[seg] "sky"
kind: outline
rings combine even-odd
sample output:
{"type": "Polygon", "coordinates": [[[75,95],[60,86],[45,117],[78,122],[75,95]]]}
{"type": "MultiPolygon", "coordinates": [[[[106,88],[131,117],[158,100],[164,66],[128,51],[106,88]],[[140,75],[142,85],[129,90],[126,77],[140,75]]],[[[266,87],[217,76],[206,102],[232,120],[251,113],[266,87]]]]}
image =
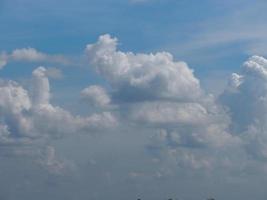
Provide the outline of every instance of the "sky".
{"type": "Polygon", "coordinates": [[[265,200],[267,196],[266,188],[267,176],[267,58],[266,0],[200,0],[56,0],[0,0],[0,200],[28,199],[53,200],[86,200],[123,199],[162,200],[167,199],[198,200],[210,198],[246,200],[250,199],[265,200]]]}

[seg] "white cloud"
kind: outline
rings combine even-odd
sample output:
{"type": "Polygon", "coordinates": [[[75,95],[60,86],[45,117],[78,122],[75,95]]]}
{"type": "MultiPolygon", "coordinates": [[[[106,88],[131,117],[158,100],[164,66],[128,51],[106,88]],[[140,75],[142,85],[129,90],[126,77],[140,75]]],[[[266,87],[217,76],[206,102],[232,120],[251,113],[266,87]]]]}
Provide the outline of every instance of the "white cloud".
{"type": "Polygon", "coordinates": [[[45,62],[52,63],[63,64],[64,65],[69,63],[68,59],[61,55],[51,55],[40,52],[33,48],[23,48],[21,49],[16,49],[9,55],[9,59],[12,60],[18,61],[35,62],[45,62]]]}
{"type": "Polygon", "coordinates": [[[199,82],[194,76],[192,70],[188,68],[187,64],[183,62],[174,62],[172,55],[166,52],[162,52],[154,54],[135,54],[131,52],[125,53],[117,50],[117,38],[111,38],[110,35],[102,35],[96,43],[87,46],[86,51],[91,64],[99,74],[103,76],[108,80],[112,87],[116,89],[120,99],[126,98],[126,100],[132,99],[160,99],[164,98],[169,99],[196,99],[201,93],[199,82]]]}
{"type": "MultiPolygon", "coordinates": [[[[14,61],[19,62],[25,62],[44,63],[49,63],[63,65],[67,65],[71,63],[69,59],[66,57],[62,55],[52,55],[41,52],[33,48],[29,48],[31,47],[27,48],[16,49],[9,54],[7,53],[1,53],[0,56],[0,69],[1,69],[10,62],[14,61]]],[[[51,71],[52,69],[48,71],[53,76],[56,72],[58,76],[59,75],[59,71],[57,69],[57,73],[55,70],[51,71]]]]}
{"type": "Polygon", "coordinates": [[[21,49],[15,49],[12,53],[10,57],[14,60],[19,61],[29,61],[34,62],[39,61],[43,61],[47,59],[47,55],[43,53],[39,52],[35,49],[31,48],[25,48],[21,49]]]}
{"type": "Polygon", "coordinates": [[[95,85],[93,85],[86,88],[81,91],[81,96],[85,101],[89,103],[89,105],[95,106],[98,107],[105,107],[110,104],[111,100],[109,96],[103,87],[95,85]]]}
{"type": "MultiPolygon", "coordinates": [[[[39,67],[32,72],[32,86],[30,92],[14,81],[0,81],[0,147],[4,145],[6,150],[10,152],[15,152],[25,155],[29,154],[31,156],[34,152],[46,147],[47,143],[54,138],[59,138],[63,136],[77,134],[77,133],[94,134],[99,131],[109,130],[117,126],[117,121],[113,113],[107,112],[97,113],[84,117],[72,115],[69,111],[63,109],[57,106],[53,106],[50,102],[51,97],[49,80],[48,80],[46,67],[39,67]],[[13,145],[18,144],[15,151],[13,151],[13,145]],[[27,151],[24,151],[25,147],[28,147],[27,151]]],[[[54,171],[58,171],[65,166],[56,160],[54,151],[49,148],[47,154],[36,154],[36,159],[43,158],[39,163],[50,168],[54,171]]]]}
{"type": "Polygon", "coordinates": [[[8,126],[8,130],[10,133],[9,135],[13,137],[17,137],[30,135],[32,134],[28,131],[31,127],[31,125],[30,121],[27,116],[28,115],[25,116],[21,113],[25,113],[29,112],[31,105],[30,99],[28,95],[28,94],[29,93],[16,83],[11,81],[7,81],[9,82],[2,82],[0,85],[0,107],[1,119],[0,121],[4,121],[4,126],[6,125],[8,126]]]}
{"type": "Polygon", "coordinates": [[[265,58],[257,56],[252,56],[249,60],[245,62],[240,75],[235,73],[232,77],[232,80],[230,80],[229,86],[221,96],[220,101],[229,109],[229,113],[231,117],[231,126],[232,132],[240,137],[244,142],[247,150],[255,159],[259,158],[267,160],[266,148],[267,134],[266,136],[267,130],[266,124],[267,122],[267,100],[267,61],[265,58]],[[236,83],[238,84],[231,84],[236,83]]]}
{"type": "Polygon", "coordinates": [[[164,163],[166,158],[180,167],[209,170],[225,166],[236,166],[236,157],[243,157],[238,161],[243,163],[243,167],[248,169],[254,164],[248,162],[246,156],[253,156],[253,162],[267,160],[266,145],[263,141],[267,141],[266,133],[267,93],[267,60],[258,56],[253,56],[246,62],[240,74],[234,73],[229,81],[229,85],[221,97],[216,99],[202,90],[199,83],[186,63],[174,61],[171,54],[165,52],[153,54],[135,54],[131,52],[122,52],[117,49],[117,39],[103,34],[95,44],[88,45],[86,50],[91,66],[103,77],[107,80],[111,87],[111,93],[112,102],[116,105],[121,117],[121,122],[128,125],[133,125],[138,129],[149,130],[151,134],[160,130],[160,134],[155,135],[148,146],[149,151],[160,158],[164,163]],[[221,156],[225,159],[220,160],[221,156]]]}
{"type": "Polygon", "coordinates": [[[198,152],[205,152],[214,151],[211,149],[223,149],[235,145],[240,145],[240,140],[228,132],[229,118],[226,113],[216,102],[213,96],[205,94],[201,88],[199,81],[193,74],[192,70],[183,62],[178,62],[174,61],[172,55],[166,52],[151,54],[136,54],[129,52],[125,53],[117,50],[117,38],[112,38],[108,35],[102,35],[95,44],[88,45],[86,51],[90,62],[94,69],[109,82],[112,89],[112,98],[118,105],[122,120],[127,124],[134,124],[140,128],[149,128],[151,133],[155,132],[159,129],[165,133],[159,143],[151,141],[150,149],[157,149],[158,144],[160,146],[158,154],[162,154],[164,152],[174,159],[176,164],[180,165],[184,162],[194,165],[193,169],[201,166],[209,168],[216,162],[216,157],[212,158],[213,162],[203,161],[210,159],[198,152]],[[200,156],[202,159],[195,159],[200,156]],[[193,152],[192,149],[198,149],[193,152]]]}
{"type": "Polygon", "coordinates": [[[32,74],[33,74],[33,95],[32,93],[33,103],[34,105],[38,106],[42,104],[48,104],[50,100],[50,90],[49,81],[46,74],[46,70],[44,67],[40,67],[36,69],[35,69],[32,74]]]}
{"type": "MultiPolygon", "coordinates": [[[[51,104],[51,98],[49,78],[61,74],[56,70],[51,72],[43,67],[39,67],[32,72],[31,87],[27,90],[14,81],[0,81],[0,146],[4,145],[22,154],[32,153],[36,147],[40,148],[35,157],[40,158],[39,164],[49,167],[56,172],[62,170],[66,164],[56,158],[56,153],[49,143],[52,139],[84,133],[90,133],[113,132],[113,128],[118,127],[118,132],[127,132],[127,139],[140,140],[138,145],[145,147],[160,167],[167,165],[173,170],[181,169],[204,170],[211,171],[217,169],[228,170],[247,170],[256,166],[260,169],[259,162],[267,162],[267,125],[267,103],[267,60],[258,56],[251,57],[244,65],[240,73],[235,73],[230,77],[229,84],[222,95],[217,99],[212,95],[208,94],[201,88],[200,83],[186,63],[175,61],[169,53],[165,52],[150,54],[137,54],[117,50],[117,39],[104,34],[95,44],[88,45],[86,51],[90,64],[104,79],[108,92],[103,86],[92,85],[82,90],[80,95],[88,104],[86,105],[93,114],[86,116],[73,115],[70,111],[51,104]],[[237,166],[242,163],[242,169],[237,166]],[[14,143],[19,145],[14,147],[14,143]]],[[[160,178],[165,170],[159,170],[160,178]]],[[[133,141],[122,141],[127,144],[133,141]]]]}

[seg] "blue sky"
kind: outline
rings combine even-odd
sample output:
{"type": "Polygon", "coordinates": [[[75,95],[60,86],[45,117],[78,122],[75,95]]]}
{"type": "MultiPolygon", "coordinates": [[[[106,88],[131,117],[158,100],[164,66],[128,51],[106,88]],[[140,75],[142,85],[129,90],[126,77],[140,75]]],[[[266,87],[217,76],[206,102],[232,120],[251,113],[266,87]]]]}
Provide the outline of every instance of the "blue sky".
{"type": "MultiPolygon", "coordinates": [[[[16,48],[33,47],[43,52],[64,54],[70,56],[80,56],[83,52],[85,44],[95,41],[98,36],[107,33],[120,38],[120,48],[127,51],[140,52],[170,51],[178,60],[186,61],[195,70],[199,77],[204,79],[210,73],[224,77],[229,74],[229,69],[238,69],[241,64],[249,55],[257,54],[265,55],[266,51],[259,43],[266,43],[266,31],[263,25],[266,17],[264,11],[266,6],[264,1],[217,1],[205,0],[197,5],[195,1],[154,0],[146,1],[85,1],[81,0],[75,1],[27,1],[14,0],[10,1],[1,1],[1,51],[11,51],[16,48]],[[218,70],[225,71],[220,75],[216,74],[218,70]]],[[[204,82],[205,86],[209,84],[204,82]]]]}
{"type": "Polygon", "coordinates": [[[37,0],[0,0],[0,177],[0,200],[27,199],[80,199],[128,199],[161,200],[171,198],[191,200],[213,197],[217,199],[266,199],[267,147],[267,59],[267,42],[266,13],[267,3],[263,0],[122,0],[37,0]]]}

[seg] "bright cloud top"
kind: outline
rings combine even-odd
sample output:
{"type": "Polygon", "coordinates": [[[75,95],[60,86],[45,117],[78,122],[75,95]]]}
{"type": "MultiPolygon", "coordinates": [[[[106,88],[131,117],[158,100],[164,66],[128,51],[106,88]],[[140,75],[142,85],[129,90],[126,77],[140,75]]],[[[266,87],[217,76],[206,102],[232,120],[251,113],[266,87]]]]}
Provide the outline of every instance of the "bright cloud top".
{"type": "Polygon", "coordinates": [[[131,52],[125,53],[117,50],[117,38],[111,38],[110,35],[104,35],[99,37],[98,43],[87,46],[86,51],[89,61],[98,73],[107,79],[112,86],[116,89],[120,97],[125,96],[125,98],[137,99],[141,97],[141,100],[145,98],[150,99],[160,99],[164,98],[171,99],[188,99],[192,100],[198,97],[201,93],[198,79],[195,78],[191,69],[183,62],[174,62],[171,54],[166,52],[162,52],[154,54],[135,54],[131,52]]]}

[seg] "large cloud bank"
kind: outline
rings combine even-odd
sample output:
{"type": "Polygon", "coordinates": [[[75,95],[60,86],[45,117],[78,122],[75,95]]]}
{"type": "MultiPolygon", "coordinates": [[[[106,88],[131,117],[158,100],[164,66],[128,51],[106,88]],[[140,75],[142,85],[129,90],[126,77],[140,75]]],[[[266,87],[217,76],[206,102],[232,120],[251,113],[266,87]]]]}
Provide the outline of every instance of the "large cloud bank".
{"type": "MultiPolygon", "coordinates": [[[[217,98],[201,89],[200,83],[186,63],[174,61],[171,54],[164,52],[153,54],[137,54],[130,52],[122,52],[117,49],[118,40],[108,35],[99,36],[98,41],[94,44],[87,45],[86,51],[91,66],[100,75],[105,78],[112,88],[110,92],[112,103],[117,106],[124,123],[130,123],[150,130],[154,135],[151,139],[151,143],[147,145],[148,151],[158,159],[170,162],[181,167],[185,166],[195,169],[210,169],[218,167],[225,168],[240,164],[246,169],[255,166],[255,162],[266,158],[267,154],[266,135],[266,121],[267,67],[267,62],[264,58],[256,56],[251,57],[245,64],[240,74],[234,73],[230,79],[229,84],[223,93],[217,98]]],[[[266,164],[261,165],[265,169],[266,164]]]]}
{"type": "MultiPolygon", "coordinates": [[[[217,97],[207,93],[201,86],[200,82],[186,63],[175,61],[171,53],[163,52],[152,54],[124,52],[118,50],[118,40],[108,35],[101,35],[96,43],[87,45],[85,52],[91,68],[106,81],[107,85],[89,85],[80,92],[82,100],[86,103],[82,105],[91,108],[91,113],[86,116],[75,115],[61,107],[50,104],[51,98],[49,77],[51,73],[44,67],[39,67],[32,72],[31,87],[27,88],[23,87],[18,83],[10,80],[0,80],[0,145],[10,147],[12,150],[15,144],[22,155],[24,147],[36,148],[40,143],[42,148],[38,154],[41,163],[57,171],[64,168],[64,164],[56,160],[56,153],[49,141],[73,134],[108,132],[117,128],[115,132],[127,129],[132,135],[138,132],[148,134],[150,139],[143,147],[156,165],[175,169],[208,170],[218,169],[227,170],[246,170],[254,168],[266,171],[267,151],[267,103],[267,60],[258,56],[254,56],[244,63],[243,67],[239,73],[233,73],[223,93],[217,97]]],[[[19,61],[27,60],[36,62],[56,58],[32,49],[15,50],[11,55],[1,54],[0,59],[0,66],[4,66],[11,59],[19,61]]],[[[169,170],[163,170],[163,174],[169,170]]]]}

